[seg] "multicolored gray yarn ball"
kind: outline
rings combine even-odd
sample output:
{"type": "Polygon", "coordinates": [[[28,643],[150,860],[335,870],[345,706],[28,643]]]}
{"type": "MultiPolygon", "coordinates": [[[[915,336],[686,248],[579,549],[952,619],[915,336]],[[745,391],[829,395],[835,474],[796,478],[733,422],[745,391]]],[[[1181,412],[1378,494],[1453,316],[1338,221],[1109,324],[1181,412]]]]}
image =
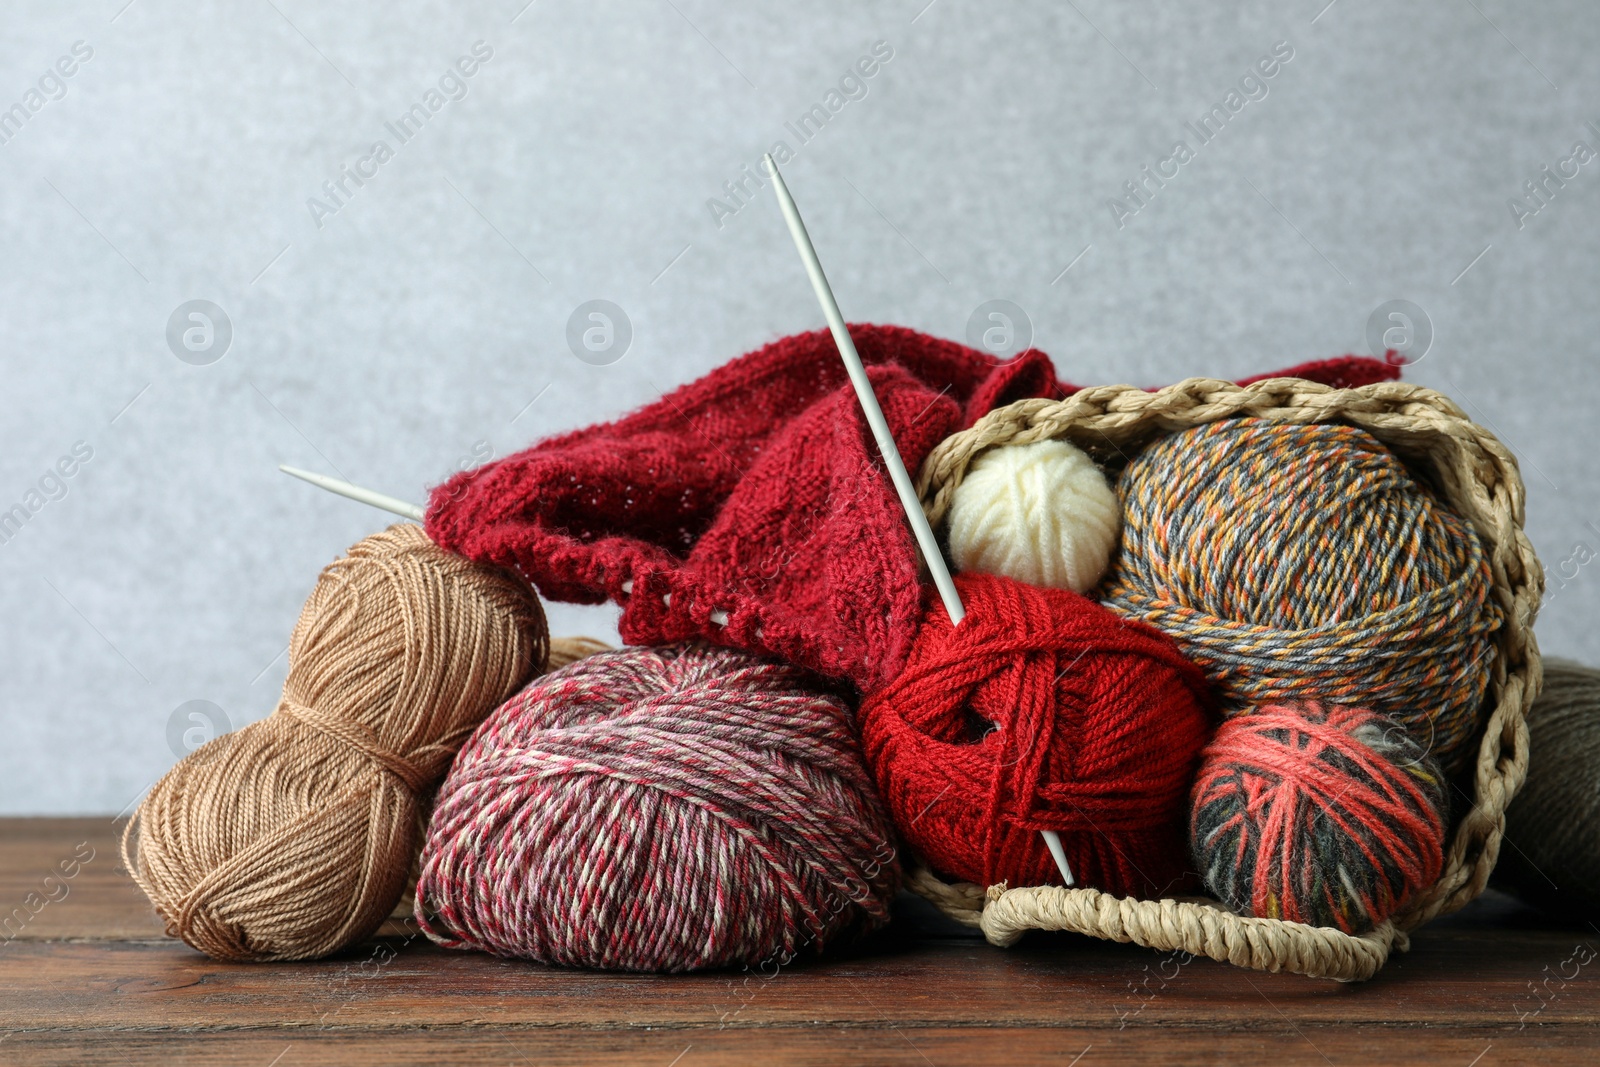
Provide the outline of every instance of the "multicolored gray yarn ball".
{"type": "Polygon", "coordinates": [[[1448,797],[1441,770],[1402,726],[1366,709],[1308,703],[1269,706],[1225,721],[1204,752],[1193,796],[1191,843],[1194,859],[1211,893],[1241,913],[1362,933],[1393,915],[1441,877],[1448,797]]]}
{"type": "Polygon", "coordinates": [[[794,957],[885,922],[900,877],[892,832],[860,753],[850,706],[802,670],[731,650],[682,645],[601,652],[539,679],[492,713],[462,748],[438,796],[427,834],[416,897],[417,918],[430,938],[444,945],[587,968],[672,972],[724,966],[781,967],[794,957]]]}
{"type": "Polygon", "coordinates": [[[1402,723],[1450,771],[1470,758],[1482,701],[1494,662],[1492,636],[1502,621],[1484,551],[1472,526],[1434,496],[1389,449],[1359,427],[1246,418],[1214,422],[1161,437],[1134,457],[1118,478],[1124,526],[1120,547],[1102,590],[1108,608],[1166,631],[1206,673],[1230,715],[1281,700],[1323,701],[1371,708],[1402,723]]]}

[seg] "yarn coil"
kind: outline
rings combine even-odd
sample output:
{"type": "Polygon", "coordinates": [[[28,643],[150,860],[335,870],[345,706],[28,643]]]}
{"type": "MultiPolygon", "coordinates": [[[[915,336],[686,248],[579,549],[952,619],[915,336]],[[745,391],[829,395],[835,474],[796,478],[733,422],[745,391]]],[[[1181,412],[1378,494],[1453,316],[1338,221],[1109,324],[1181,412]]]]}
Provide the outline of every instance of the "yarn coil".
{"type": "Polygon", "coordinates": [[[588,968],[672,972],[731,965],[780,966],[798,954],[883,923],[900,876],[891,831],[860,757],[848,705],[798,668],[700,644],[605,651],[536,681],[492,714],[462,749],[437,799],[427,834],[416,898],[416,917],[430,938],[443,945],[588,968]]]}
{"type": "Polygon", "coordinates": [[[1158,439],[1130,460],[1116,484],[1125,509],[1122,545],[1102,591],[1108,608],[1166,631],[1208,673],[1230,714],[1281,701],[1323,701],[1368,707],[1402,722],[1450,770],[1466,760],[1493,662],[1492,634],[1502,622],[1481,544],[1470,526],[1417,482],[1395,455],[1360,427],[1331,424],[1302,425],[1248,418],[1215,422],[1158,439]]]}
{"type": "Polygon", "coordinates": [[[1392,720],[1365,709],[1308,703],[1268,706],[1224,722],[1204,751],[1194,791],[1191,839],[1194,857],[1209,889],[1240,913],[1362,933],[1387,919],[1438,879],[1442,867],[1447,801],[1443,774],[1417,741],[1392,720]]]}
{"type": "Polygon", "coordinates": [[[998,576],[963,574],[954,579],[968,614],[953,626],[940,604],[930,604],[905,671],[887,686],[868,695],[862,707],[863,746],[897,825],[908,843],[938,871],[983,884],[1056,884],[1061,877],[1038,831],[1057,830],[1076,881],[1119,893],[1157,895],[1183,889],[1188,786],[1210,727],[1205,680],[1169,639],[1149,626],[1126,622],[1075,592],[1042,589],[998,576]]]}
{"type": "Polygon", "coordinates": [[[542,608],[516,576],[442,552],[414,525],[398,524],[357,544],[322,572],[292,632],[287,679],[275,713],[197,748],[159,780],[139,806],[122,839],[123,862],[176,937],[220,960],[284,960],[322,957],[371,935],[400,900],[415,859],[428,795],[458,747],[489,711],[545,664],[547,638],[542,608]]]}
{"type": "Polygon", "coordinates": [[[1119,539],[1120,503],[1102,473],[1083,451],[1064,441],[1044,441],[993,449],[979,458],[953,498],[947,533],[952,562],[958,570],[1004,575],[1034,585],[1086,593],[1100,582],[1119,539]]]}
{"type": "Polygon", "coordinates": [[[1061,930],[1168,951],[1181,951],[1245,967],[1351,981],[1372,977],[1394,949],[1406,949],[1409,931],[1465,905],[1482,893],[1501,850],[1505,811],[1529,772],[1526,715],[1542,684],[1541,660],[1533,629],[1542,594],[1543,572],[1524,529],[1525,491],[1515,457],[1489,430],[1475,423],[1447,396],[1420,386],[1392,381],[1339,389],[1296,378],[1263,379],[1242,387],[1214,379],[1195,378],[1155,392],[1128,385],[1093,387],[1060,401],[1023,400],[998,409],[936,447],[920,469],[918,487],[929,521],[937,526],[948,513],[951,499],[977,455],[1000,445],[1057,439],[1072,441],[1103,466],[1114,467],[1163,434],[1233,418],[1253,417],[1294,424],[1341,423],[1363,428],[1408,464],[1477,534],[1489,568],[1493,600],[1503,613],[1503,624],[1491,634],[1493,662],[1474,733],[1473,760],[1464,803],[1455,806],[1441,876],[1403,910],[1365,935],[1242,915],[1209,901],[1122,899],[1097,890],[1052,885],[1013,889],[944,882],[922,865],[911,866],[908,883],[952,918],[978,926],[994,945],[1011,945],[1030,930],[1061,930]]]}
{"type": "Polygon", "coordinates": [[[1600,912],[1600,740],[1600,671],[1566,659],[1545,659],[1545,685],[1529,716],[1531,766],[1537,771],[1506,812],[1506,835],[1508,843],[1493,883],[1558,916],[1587,922],[1600,912]]]}

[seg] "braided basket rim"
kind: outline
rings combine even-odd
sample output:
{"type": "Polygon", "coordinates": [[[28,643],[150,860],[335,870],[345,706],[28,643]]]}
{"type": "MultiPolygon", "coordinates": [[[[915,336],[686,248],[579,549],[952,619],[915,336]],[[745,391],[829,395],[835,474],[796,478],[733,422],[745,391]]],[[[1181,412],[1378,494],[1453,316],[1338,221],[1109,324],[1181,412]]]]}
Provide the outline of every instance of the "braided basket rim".
{"type": "Polygon", "coordinates": [[[1362,936],[1280,920],[1239,916],[1218,902],[1122,899],[1091,889],[1050,886],[1009,889],[944,883],[924,867],[913,871],[910,886],[956,920],[981,927],[993,944],[1010,945],[1028,929],[1063,930],[1170,951],[1183,951],[1260,970],[1292,972],[1347,981],[1368,979],[1383,965],[1392,946],[1405,950],[1409,931],[1480,896],[1498,857],[1506,809],[1526,778],[1528,758],[1527,714],[1542,685],[1542,667],[1533,627],[1544,586],[1543,570],[1524,531],[1525,489],[1515,457],[1488,429],[1474,422],[1447,396],[1417,384],[1386,381],[1344,390],[1297,378],[1270,378],[1244,386],[1216,379],[1192,378],[1153,392],[1125,384],[1086,388],[1063,400],[1027,399],[997,409],[936,445],[921,468],[916,487],[929,520],[937,530],[948,512],[952,495],[977,456],[994,447],[1056,439],[1069,440],[1102,461],[1157,435],[1236,417],[1258,417],[1293,423],[1339,422],[1361,427],[1432,478],[1443,497],[1474,525],[1489,561],[1493,595],[1506,619],[1494,638],[1498,654],[1491,674],[1473,777],[1472,806],[1456,819],[1440,878],[1401,913],[1362,936]]]}

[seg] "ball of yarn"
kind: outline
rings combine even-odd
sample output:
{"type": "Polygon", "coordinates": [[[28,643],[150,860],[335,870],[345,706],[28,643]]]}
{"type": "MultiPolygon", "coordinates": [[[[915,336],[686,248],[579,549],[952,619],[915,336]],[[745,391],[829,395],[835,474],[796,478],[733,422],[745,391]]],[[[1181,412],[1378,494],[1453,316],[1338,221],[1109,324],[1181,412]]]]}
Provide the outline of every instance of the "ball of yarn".
{"type": "Polygon", "coordinates": [[[438,796],[425,843],[416,900],[417,918],[436,942],[572,967],[671,972],[731,965],[781,965],[799,953],[885,921],[898,878],[891,832],[859,754],[848,705],[796,667],[760,660],[740,651],[685,645],[603,652],[544,677],[496,710],[464,746],[438,796]]]}
{"type": "Polygon", "coordinates": [[[1446,794],[1442,771],[1404,727],[1370,710],[1310,702],[1267,706],[1225,721],[1205,750],[1194,790],[1191,840],[1195,861],[1212,893],[1241,913],[1361,933],[1390,917],[1441,876],[1446,822],[1446,794]]]}
{"type": "Polygon", "coordinates": [[[1121,506],[1101,471],[1083,451],[1066,441],[1047,440],[988,449],[979,455],[952,496],[948,524],[948,544],[957,570],[1003,575],[1037,586],[1086,592],[1100,581],[1117,542],[1121,506]]]}
{"type": "Polygon", "coordinates": [[[1369,707],[1404,724],[1451,771],[1468,757],[1493,659],[1492,633],[1502,622],[1484,553],[1474,529],[1415,479],[1398,458],[1363,429],[1341,425],[1301,425],[1251,418],[1210,423],[1160,438],[1133,458],[1118,479],[1124,523],[1119,552],[1104,586],[1105,603],[1114,611],[1156,626],[1174,637],[1217,687],[1227,714],[1287,700],[1315,700],[1369,707]]]}
{"type": "Polygon", "coordinates": [[[457,749],[484,716],[544,664],[547,640],[542,609],[525,584],[511,574],[443,552],[414,525],[401,524],[363,540],[321,573],[289,641],[289,673],[274,713],[196,749],[156,784],[137,810],[122,842],[126,865],[176,937],[220,960],[316,959],[357,942],[376,930],[401,898],[420,845],[423,805],[457,749]]]}
{"type": "Polygon", "coordinates": [[[1600,672],[1565,659],[1543,659],[1544,685],[1529,714],[1530,751],[1528,779],[1507,810],[1505,836],[1494,878],[1495,884],[1561,917],[1589,921],[1600,912],[1600,672]]]}
{"type": "Polygon", "coordinates": [[[1150,896],[1173,892],[1186,871],[1184,840],[1189,784],[1210,727],[1204,678],[1168,638],[1150,627],[1124,621],[1073,591],[1041,589],[999,576],[956,575],[967,617],[954,627],[937,602],[930,606],[903,673],[862,705],[863,748],[904,839],[939,872],[982,885],[1060,885],[1061,878],[1039,831],[1058,831],[1076,882],[1118,894],[1150,896]]]}

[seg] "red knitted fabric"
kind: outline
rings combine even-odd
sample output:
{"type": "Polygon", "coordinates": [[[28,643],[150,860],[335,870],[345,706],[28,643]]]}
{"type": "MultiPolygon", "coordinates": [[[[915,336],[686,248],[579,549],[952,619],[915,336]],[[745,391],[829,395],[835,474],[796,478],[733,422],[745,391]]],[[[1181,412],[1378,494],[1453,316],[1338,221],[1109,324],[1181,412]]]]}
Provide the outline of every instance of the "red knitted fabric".
{"type": "Polygon", "coordinates": [[[1185,862],[1189,787],[1210,728],[1206,682],[1171,640],[1149,626],[1127,622],[1077,593],[1033,587],[998,575],[962,574],[955,578],[968,614],[956,627],[933,598],[903,674],[864,701],[861,712],[864,751],[897,827],[908,842],[937,871],[985,886],[1004,881],[1014,886],[1060,884],[1061,877],[1038,831],[1057,830],[1077,883],[1120,895],[1161,896],[1191,888],[1185,862]]]}
{"type": "MultiPolygon", "coordinates": [[[[898,674],[916,627],[922,605],[914,544],[828,331],[787,337],[733,361],[620,420],[548,439],[520,453],[456,476],[433,492],[425,527],[439,545],[469,557],[520,569],[548,599],[592,603],[611,598],[623,605],[620,633],[631,644],[656,645],[697,638],[782,658],[870,690],[898,674]],[[725,626],[711,621],[713,611],[727,613],[725,626]]],[[[914,472],[936,441],[1000,405],[1026,397],[1068,395],[1045,355],[1033,349],[1001,364],[975,350],[897,326],[850,327],[904,459],[914,472]]],[[[1398,376],[1398,370],[1375,360],[1345,358],[1284,371],[1341,386],[1398,376]]]]}

